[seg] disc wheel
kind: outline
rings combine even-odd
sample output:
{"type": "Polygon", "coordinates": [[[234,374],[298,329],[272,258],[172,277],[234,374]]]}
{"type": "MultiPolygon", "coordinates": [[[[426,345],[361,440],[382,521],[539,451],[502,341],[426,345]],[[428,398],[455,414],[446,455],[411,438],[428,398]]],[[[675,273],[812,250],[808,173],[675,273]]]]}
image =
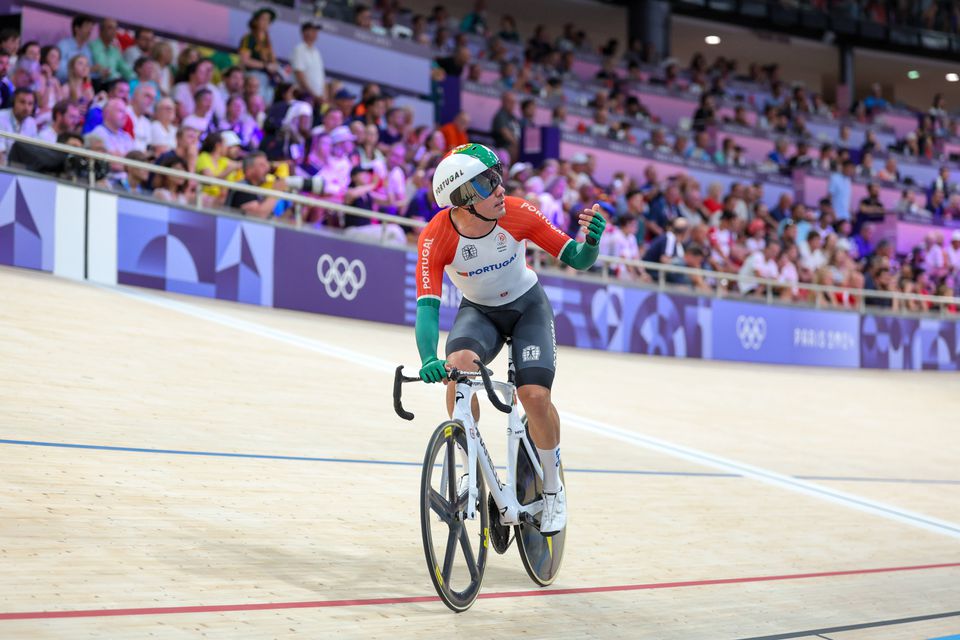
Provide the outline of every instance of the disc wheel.
{"type": "Polygon", "coordinates": [[[470,607],[479,593],[487,559],[489,536],[485,483],[478,467],[476,478],[478,490],[475,520],[466,520],[468,489],[465,477],[467,470],[464,464],[467,444],[464,428],[457,420],[441,423],[432,436],[426,451],[422,472],[421,487],[421,530],[427,568],[436,591],[447,607],[456,612],[464,611],[470,607]]]}
{"type": "MultiPolygon", "coordinates": [[[[563,554],[566,533],[566,529],[550,537],[542,536],[537,526],[529,523],[523,523],[515,526],[515,534],[521,559],[528,575],[537,585],[546,586],[552,584],[560,570],[563,554]]],[[[526,505],[542,499],[542,480],[538,475],[525,448],[521,445],[517,462],[517,498],[521,505],[526,505]]],[[[531,446],[531,450],[536,452],[536,447],[528,429],[525,435],[531,446]]],[[[561,462],[560,477],[564,480],[563,468],[561,462]]],[[[522,422],[527,425],[526,416],[522,422]]],[[[539,513],[536,517],[539,522],[539,513]]]]}

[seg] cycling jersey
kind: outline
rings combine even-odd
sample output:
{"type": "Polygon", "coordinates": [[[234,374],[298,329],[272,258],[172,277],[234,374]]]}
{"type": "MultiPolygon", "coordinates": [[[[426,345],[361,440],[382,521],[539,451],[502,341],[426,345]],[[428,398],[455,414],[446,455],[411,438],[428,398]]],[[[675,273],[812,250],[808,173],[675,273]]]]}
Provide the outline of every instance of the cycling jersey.
{"type": "Polygon", "coordinates": [[[439,212],[421,233],[418,245],[417,287],[418,299],[431,298],[439,300],[442,287],[442,274],[444,269],[466,299],[476,304],[487,306],[499,306],[515,301],[538,282],[535,272],[527,267],[525,257],[526,240],[531,240],[554,257],[559,257],[568,243],[573,241],[568,235],[549,222],[535,206],[518,197],[505,197],[506,214],[499,219],[491,231],[482,237],[474,238],[463,236],[454,226],[449,209],[439,212]]]}

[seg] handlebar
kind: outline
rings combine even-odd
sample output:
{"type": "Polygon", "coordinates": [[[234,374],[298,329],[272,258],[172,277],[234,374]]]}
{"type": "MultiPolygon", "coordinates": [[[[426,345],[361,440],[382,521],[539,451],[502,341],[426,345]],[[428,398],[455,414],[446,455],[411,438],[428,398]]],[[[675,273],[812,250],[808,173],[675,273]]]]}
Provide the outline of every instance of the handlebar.
{"type": "MultiPolygon", "coordinates": [[[[449,371],[448,379],[458,382],[464,379],[474,377],[480,377],[490,402],[501,412],[510,413],[512,409],[510,405],[502,402],[494,390],[489,370],[478,360],[474,361],[479,367],[479,371],[461,371],[454,368],[449,371]]],[[[395,371],[393,390],[394,409],[398,416],[409,421],[414,419],[414,414],[405,410],[402,405],[402,385],[405,383],[422,381],[419,376],[404,376],[403,371],[403,365],[399,365],[395,371]]]]}

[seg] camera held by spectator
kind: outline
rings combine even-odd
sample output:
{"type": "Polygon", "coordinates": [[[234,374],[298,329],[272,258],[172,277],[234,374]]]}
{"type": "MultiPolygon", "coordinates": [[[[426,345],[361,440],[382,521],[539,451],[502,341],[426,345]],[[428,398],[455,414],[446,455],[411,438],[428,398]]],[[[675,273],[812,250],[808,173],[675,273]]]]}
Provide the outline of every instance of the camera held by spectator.
{"type": "Polygon", "coordinates": [[[84,156],[72,155],[68,155],[64,162],[64,176],[68,179],[72,179],[83,182],[89,181],[89,175],[92,168],[94,175],[94,180],[99,181],[105,179],[110,172],[110,167],[108,163],[104,161],[91,159],[84,156]]]}
{"type": "Polygon", "coordinates": [[[291,176],[284,180],[288,191],[298,191],[307,192],[312,194],[319,195],[323,193],[325,184],[323,177],[319,176],[306,177],[298,176],[291,176]]]}

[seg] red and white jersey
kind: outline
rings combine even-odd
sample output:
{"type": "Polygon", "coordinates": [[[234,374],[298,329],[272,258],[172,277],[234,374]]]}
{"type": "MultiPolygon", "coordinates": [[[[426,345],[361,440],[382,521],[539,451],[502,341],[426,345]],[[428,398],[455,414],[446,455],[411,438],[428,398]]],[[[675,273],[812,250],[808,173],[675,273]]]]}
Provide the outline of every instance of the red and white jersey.
{"type": "Polygon", "coordinates": [[[442,274],[444,269],[452,281],[469,301],[484,306],[498,306],[512,302],[528,291],[538,281],[535,272],[527,267],[525,258],[526,240],[530,240],[555,257],[559,257],[572,238],[548,221],[535,206],[518,197],[505,197],[506,214],[497,221],[491,232],[480,238],[463,237],[452,224],[449,208],[438,213],[421,233],[418,244],[417,292],[419,298],[440,298],[442,287],[442,274]]]}

